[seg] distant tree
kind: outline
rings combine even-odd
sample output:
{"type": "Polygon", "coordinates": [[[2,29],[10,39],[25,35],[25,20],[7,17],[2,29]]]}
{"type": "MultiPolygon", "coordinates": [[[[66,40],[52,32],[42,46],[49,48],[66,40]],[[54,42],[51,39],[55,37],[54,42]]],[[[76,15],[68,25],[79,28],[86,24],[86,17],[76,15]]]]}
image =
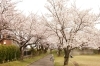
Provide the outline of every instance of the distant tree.
{"type": "Polygon", "coordinates": [[[42,17],[38,17],[38,19],[36,23],[34,25],[34,39],[37,40],[38,40],[35,44],[35,46],[37,50],[39,53],[39,54],[42,53],[46,53],[48,49],[49,45],[48,41],[47,40],[48,36],[49,37],[48,31],[47,33],[48,30],[46,26],[45,27],[45,23],[42,17]],[[37,28],[37,26],[38,26],[38,27],[37,28]]]}

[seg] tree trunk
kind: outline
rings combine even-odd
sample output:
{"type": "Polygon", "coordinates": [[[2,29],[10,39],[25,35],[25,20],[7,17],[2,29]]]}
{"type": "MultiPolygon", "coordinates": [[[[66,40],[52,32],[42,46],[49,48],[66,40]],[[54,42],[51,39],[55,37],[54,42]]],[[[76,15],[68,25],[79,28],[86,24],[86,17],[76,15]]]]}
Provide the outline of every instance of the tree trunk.
{"type": "Polygon", "coordinates": [[[47,53],[48,48],[45,48],[44,51],[44,53],[47,53]]]}
{"type": "Polygon", "coordinates": [[[100,54],[100,46],[98,49],[98,54],[100,54]]]}
{"type": "Polygon", "coordinates": [[[58,56],[61,56],[61,53],[62,49],[60,48],[58,48],[58,56]]]}
{"type": "Polygon", "coordinates": [[[67,65],[68,65],[69,58],[70,52],[71,51],[65,48],[64,49],[64,55],[65,53],[64,60],[64,66],[67,65]]]}
{"type": "Polygon", "coordinates": [[[54,49],[50,49],[50,54],[52,54],[52,50],[54,49]]]}
{"type": "Polygon", "coordinates": [[[61,53],[59,49],[58,52],[58,56],[61,56],[61,53]]]}
{"type": "Polygon", "coordinates": [[[22,61],[24,58],[24,52],[23,48],[24,47],[20,48],[21,55],[20,58],[22,61]]]}

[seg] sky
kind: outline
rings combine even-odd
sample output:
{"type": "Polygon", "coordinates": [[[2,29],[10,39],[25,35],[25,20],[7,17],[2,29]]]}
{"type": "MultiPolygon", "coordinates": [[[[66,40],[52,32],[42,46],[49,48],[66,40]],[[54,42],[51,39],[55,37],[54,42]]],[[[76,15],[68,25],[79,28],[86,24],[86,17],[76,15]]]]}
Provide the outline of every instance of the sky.
{"type": "MultiPolygon", "coordinates": [[[[16,6],[16,9],[23,11],[23,13],[28,14],[31,12],[35,12],[38,13],[42,12],[45,13],[46,12],[46,8],[44,7],[46,3],[46,0],[14,0],[12,1],[17,1],[15,2],[20,1],[16,6]]],[[[86,9],[90,8],[94,8],[93,9],[94,12],[98,12],[98,8],[100,7],[100,0],[76,0],[76,5],[81,8],[85,9],[88,8],[86,9]]],[[[74,0],[70,0],[71,2],[74,0]]]]}
{"type": "MultiPolygon", "coordinates": [[[[46,8],[44,7],[46,3],[46,0],[12,0],[17,2],[20,1],[16,6],[16,9],[20,10],[20,12],[21,10],[23,14],[28,15],[32,12],[36,13],[40,15],[41,14],[43,14],[47,12],[46,8]]],[[[100,5],[100,0],[76,0],[76,4],[78,8],[85,9],[93,8],[92,9],[92,11],[96,13],[100,12],[99,11],[100,5]]],[[[96,28],[100,29],[100,24],[98,24],[97,23],[96,28]]],[[[73,2],[73,0],[69,0],[72,2],[73,2]]]]}
{"type": "Polygon", "coordinates": [[[37,13],[39,14],[44,13],[47,11],[45,7],[44,8],[46,1],[47,0],[12,0],[14,1],[18,1],[20,2],[16,5],[16,9],[17,9],[21,11],[25,14],[28,15],[32,12],[37,13]]]}

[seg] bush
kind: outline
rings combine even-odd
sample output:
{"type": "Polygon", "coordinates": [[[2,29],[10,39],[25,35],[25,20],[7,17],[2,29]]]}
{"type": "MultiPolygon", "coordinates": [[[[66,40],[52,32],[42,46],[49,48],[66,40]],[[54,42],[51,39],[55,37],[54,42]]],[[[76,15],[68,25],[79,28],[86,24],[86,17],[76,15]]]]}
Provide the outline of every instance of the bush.
{"type": "Polygon", "coordinates": [[[11,45],[12,46],[0,45],[0,63],[7,62],[8,61],[12,61],[20,58],[20,51],[18,47],[11,45]]]}

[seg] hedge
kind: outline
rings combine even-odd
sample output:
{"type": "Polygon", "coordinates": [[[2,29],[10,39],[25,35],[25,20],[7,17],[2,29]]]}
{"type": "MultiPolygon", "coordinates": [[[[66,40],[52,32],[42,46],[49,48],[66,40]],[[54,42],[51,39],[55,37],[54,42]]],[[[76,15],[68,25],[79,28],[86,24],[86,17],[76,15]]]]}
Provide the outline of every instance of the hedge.
{"type": "Polygon", "coordinates": [[[12,46],[0,45],[0,63],[2,63],[10,61],[16,60],[20,58],[20,51],[18,47],[11,45],[12,46]]]}

